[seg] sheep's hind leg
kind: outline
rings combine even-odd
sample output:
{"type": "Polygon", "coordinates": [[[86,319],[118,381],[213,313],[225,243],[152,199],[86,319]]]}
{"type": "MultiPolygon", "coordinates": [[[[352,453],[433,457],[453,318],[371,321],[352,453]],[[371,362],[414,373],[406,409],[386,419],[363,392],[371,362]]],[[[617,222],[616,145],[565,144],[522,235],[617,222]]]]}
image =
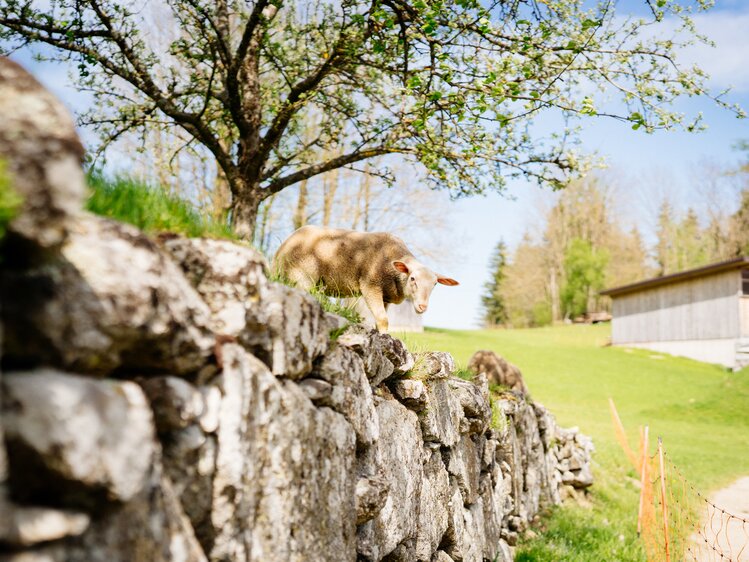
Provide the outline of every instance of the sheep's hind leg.
{"type": "Polygon", "coordinates": [[[378,331],[385,333],[388,331],[388,318],[385,303],[384,305],[382,290],[378,287],[368,286],[364,286],[361,290],[364,299],[371,312],[374,317],[378,331]]]}

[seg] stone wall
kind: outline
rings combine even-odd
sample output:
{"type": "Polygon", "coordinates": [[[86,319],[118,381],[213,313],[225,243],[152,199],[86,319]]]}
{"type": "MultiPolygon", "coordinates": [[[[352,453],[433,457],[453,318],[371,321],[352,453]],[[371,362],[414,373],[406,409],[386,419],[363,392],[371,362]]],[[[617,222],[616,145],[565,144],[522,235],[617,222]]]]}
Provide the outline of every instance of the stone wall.
{"type": "Polygon", "coordinates": [[[79,144],[68,116],[56,101],[17,65],[0,58],[0,155],[8,161],[14,186],[26,201],[1,247],[0,304],[3,373],[0,378],[0,560],[27,561],[434,561],[510,561],[512,544],[544,506],[558,503],[565,487],[589,487],[591,441],[576,431],[560,429],[547,410],[515,393],[490,395],[484,375],[470,382],[454,377],[454,360],[446,353],[411,354],[400,341],[325,313],[311,295],[267,281],[264,258],[246,246],[223,241],[162,236],[155,240],[130,227],[81,212],[84,191],[79,144]]]}

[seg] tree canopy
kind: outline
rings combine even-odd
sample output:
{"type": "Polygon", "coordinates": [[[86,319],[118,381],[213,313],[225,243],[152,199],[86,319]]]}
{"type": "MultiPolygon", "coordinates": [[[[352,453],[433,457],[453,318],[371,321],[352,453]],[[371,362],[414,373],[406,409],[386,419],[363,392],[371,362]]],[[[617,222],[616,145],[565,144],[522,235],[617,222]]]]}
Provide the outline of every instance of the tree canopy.
{"type": "Polygon", "coordinates": [[[80,121],[99,130],[104,146],[128,132],[152,126],[179,127],[188,134],[188,145],[199,145],[216,160],[232,192],[231,215],[239,234],[251,237],[259,203],[286,187],[331,170],[347,167],[391,178],[387,169],[366,167],[367,160],[392,153],[422,164],[431,187],[448,189],[455,196],[502,189],[508,176],[526,176],[560,188],[569,176],[585,170],[588,162],[578,152],[574,117],[607,116],[646,130],[699,127],[698,122],[672,110],[672,102],[680,96],[706,96],[725,106],[721,98],[706,91],[703,71],[679,64],[678,52],[684,44],[698,39],[690,19],[691,6],[706,9],[708,1],[646,0],[644,17],[618,14],[613,0],[591,5],[583,0],[299,0],[168,0],[147,3],[112,0],[5,0],[0,6],[0,44],[4,53],[38,43],[52,47],[41,52],[50,58],[76,62],[81,87],[94,93],[96,102],[80,121]],[[559,117],[559,128],[551,135],[533,126],[537,116],[551,112],[559,117]],[[659,33],[657,24],[667,19],[677,22],[674,33],[659,33]],[[604,107],[600,91],[616,99],[604,107]]]}

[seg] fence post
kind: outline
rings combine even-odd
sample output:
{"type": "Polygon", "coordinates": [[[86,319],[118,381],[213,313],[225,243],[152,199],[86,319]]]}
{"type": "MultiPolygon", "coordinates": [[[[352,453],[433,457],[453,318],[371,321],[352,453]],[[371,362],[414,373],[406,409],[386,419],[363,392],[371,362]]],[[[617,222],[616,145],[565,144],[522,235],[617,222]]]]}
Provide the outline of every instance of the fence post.
{"type": "Polygon", "coordinates": [[[646,492],[647,470],[646,471],[649,445],[648,441],[649,431],[649,426],[645,425],[643,433],[641,437],[640,466],[640,480],[641,488],[639,502],[637,529],[638,537],[642,531],[642,519],[646,492]]]}
{"type": "Polygon", "coordinates": [[[659,436],[658,441],[659,465],[660,469],[661,495],[663,519],[664,535],[664,541],[666,562],[670,562],[669,538],[668,529],[668,510],[666,500],[666,478],[664,466],[662,440],[659,436]]]}

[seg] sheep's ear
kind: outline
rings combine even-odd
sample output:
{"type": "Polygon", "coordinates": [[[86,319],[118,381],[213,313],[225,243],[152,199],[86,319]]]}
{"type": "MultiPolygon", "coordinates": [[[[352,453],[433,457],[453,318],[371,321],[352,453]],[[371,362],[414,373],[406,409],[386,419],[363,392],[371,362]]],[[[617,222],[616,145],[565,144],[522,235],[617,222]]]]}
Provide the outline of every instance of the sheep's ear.
{"type": "Polygon", "coordinates": [[[396,261],[392,262],[392,264],[395,269],[405,274],[409,274],[409,270],[407,266],[404,262],[400,261],[396,261]]]}
{"type": "Polygon", "coordinates": [[[459,285],[459,282],[451,278],[443,277],[442,276],[438,276],[437,281],[438,283],[449,286],[455,286],[459,285]]]}

